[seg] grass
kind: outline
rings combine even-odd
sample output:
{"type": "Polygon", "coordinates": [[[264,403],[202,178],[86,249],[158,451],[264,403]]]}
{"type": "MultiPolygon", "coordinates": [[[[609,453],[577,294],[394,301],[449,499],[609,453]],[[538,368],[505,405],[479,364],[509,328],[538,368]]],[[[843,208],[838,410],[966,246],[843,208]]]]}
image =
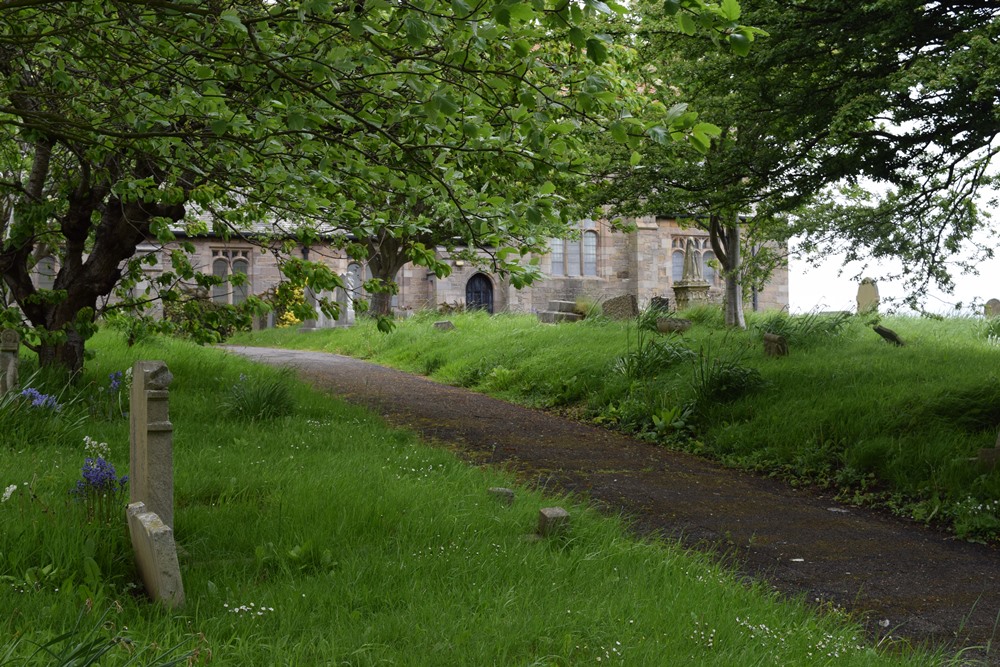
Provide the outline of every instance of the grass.
{"type": "MultiPolygon", "coordinates": [[[[423,445],[408,433],[390,429],[368,412],[339,403],[273,371],[215,351],[157,338],[129,350],[104,332],[90,346],[96,352],[82,384],[60,394],[83,415],[74,425],[27,441],[0,429],[0,487],[17,486],[0,506],[0,639],[1,665],[85,664],[85,656],[103,652],[100,664],[325,665],[575,665],[579,664],[842,665],[940,664],[945,659],[898,645],[866,646],[856,625],[835,610],[820,615],[800,601],[783,601],[764,587],[743,582],[706,558],[668,544],[634,541],[621,521],[604,517],[570,499],[519,488],[512,507],[495,502],[486,489],[513,483],[499,472],[467,467],[445,451],[423,445]],[[175,441],[175,531],[188,602],[173,612],[146,602],[138,590],[123,522],[95,522],[69,491],[80,478],[84,436],[107,444],[107,458],[122,470],[127,467],[128,423],[122,415],[87,409],[94,391],[108,404],[108,377],[139,359],[165,359],[173,375],[169,401],[175,441]],[[218,408],[228,390],[239,383],[280,383],[291,400],[288,413],[247,418],[218,408]],[[570,533],[558,538],[529,541],[540,506],[563,505],[573,514],[570,533]]],[[[458,374],[461,368],[449,359],[438,368],[458,374]]],[[[477,327],[494,327],[492,320],[471,318],[477,327]]],[[[608,328],[609,339],[621,340],[622,329],[608,328]]],[[[0,413],[28,408],[10,403],[0,413]]]]}
{"type": "Polygon", "coordinates": [[[638,325],[595,318],[573,325],[542,325],[529,316],[471,314],[452,317],[457,327],[450,332],[432,329],[435,314],[422,314],[399,323],[393,334],[381,335],[370,324],[302,335],[284,329],[258,332],[242,338],[255,344],[312,348],[363,357],[526,404],[556,409],[678,448],[703,454],[731,465],[834,491],[846,502],[882,507],[903,515],[945,526],[967,540],[992,541],[1000,537],[1000,472],[983,467],[975,460],[979,449],[994,446],[1000,426],[1000,385],[996,320],[885,318],[880,323],[897,331],[907,345],[890,346],[870,329],[875,320],[834,314],[795,316],[777,313],[750,315],[748,331],[725,330],[718,309],[704,308],[685,313],[695,324],[685,335],[660,336],[638,325]],[[766,358],[760,338],[765,331],[785,336],[792,351],[787,357],[766,358]]]}

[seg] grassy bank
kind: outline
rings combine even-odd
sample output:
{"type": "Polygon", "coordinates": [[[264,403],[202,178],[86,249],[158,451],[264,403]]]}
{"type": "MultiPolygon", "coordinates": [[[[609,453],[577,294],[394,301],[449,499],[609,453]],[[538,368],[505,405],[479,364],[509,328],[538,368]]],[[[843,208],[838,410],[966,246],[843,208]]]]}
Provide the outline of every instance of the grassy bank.
{"type": "Polygon", "coordinates": [[[873,332],[870,317],[754,315],[746,332],[724,330],[718,310],[704,309],[688,313],[695,325],[682,335],[659,335],[636,325],[597,319],[569,325],[542,325],[529,316],[455,316],[453,332],[433,329],[434,314],[421,315],[402,322],[387,336],[370,325],[301,334],[286,329],[244,335],[243,342],[334,351],[366,358],[528,404],[559,409],[678,448],[701,453],[730,464],[837,491],[845,501],[884,507],[908,516],[945,525],[966,539],[991,540],[1000,536],[1000,475],[975,461],[979,449],[995,445],[1000,419],[997,326],[974,318],[955,319],[885,318],[880,322],[896,331],[906,345],[893,347],[873,332]],[[766,358],[760,338],[766,330],[784,334],[792,352],[781,358],[766,358]]]}
{"type": "MultiPolygon", "coordinates": [[[[25,384],[54,399],[8,398],[0,407],[0,485],[6,490],[0,509],[0,647],[1,665],[85,664],[65,657],[106,651],[102,665],[182,663],[224,665],[576,665],[580,664],[821,665],[935,664],[939,660],[898,646],[874,648],[858,639],[859,629],[834,612],[819,616],[801,604],[781,602],[767,590],[741,582],[706,559],[666,545],[634,542],[619,523],[569,501],[520,489],[511,508],[492,501],[485,489],[512,482],[497,473],[469,467],[401,432],[390,430],[367,412],[342,405],[275,372],[217,352],[161,339],[130,350],[102,333],[83,383],[72,390],[26,371],[25,384]],[[174,375],[169,404],[175,431],[175,528],[188,603],[170,612],[145,602],[136,589],[116,478],[103,494],[79,485],[84,457],[98,451],[122,473],[127,470],[128,426],[119,401],[129,379],[114,375],[138,359],[165,359],[174,375]],[[563,538],[529,541],[539,507],[563,503],[573,514],[571,532],[563,538]]],[[[490,329],[499,323],[471,317],[456,333],[456,340],[471,326],[490,329]]],[[[626,330],[609,326],[594,331],[620,340],[626,330]]]]}

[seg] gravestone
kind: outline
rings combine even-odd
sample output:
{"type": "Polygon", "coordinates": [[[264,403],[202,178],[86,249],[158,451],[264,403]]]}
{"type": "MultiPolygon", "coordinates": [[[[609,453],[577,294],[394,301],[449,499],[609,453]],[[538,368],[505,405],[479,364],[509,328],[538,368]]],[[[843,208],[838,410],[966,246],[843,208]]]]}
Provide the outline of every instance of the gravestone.
{"type": "Polygon", "coordinates": [[[130,469],[129,486],[131,503],[143,502],[147,512],[154,512],[166,526],[172,529],[173,517],[172,427],[168,413],[169,385],[174,378],[163,361],[136,361],[133,367],[133,377],[130,401],[130,469]]]}
{"type": "Polygon", "coordinates": [[[650,302],[650,308],[657,312],[665,314],[670,313],[670,303],[668,297],[658,296],[653,296],[650,302]]]}
{"type": "Polygon", "coordinates": [[[1000,317],[1000,300],[993,298],[988,300],[984,306],[984,313],[987,318],[991,318],[1000,317]]]}
{"type": "Polygon", "coordinates": [[[490,487],[487,492],[501,503],[508,506],[513,504],[515,499],[515,494],[513,490],[505,487],[490,487]]]}
{"type": "Polygon", "coordinates": [[[874,331],[886,341],[900,347],[905,345],[903,341],[896,332],[880,325],[873,326],[874,331]]]}
{"type": "Polygon", "coordinates": [[[561,507],[541,508],[539,515],[537,534],[542,537],[549,537],[563,533],[568,530],[570,517],[567,511],[561,507]]]}
{"type": "Polygon", "coordinates": [[[983,465],[989,469],[995,469],[1000,461],[1000,433],[998,436],[995,446],[992,448],[983,448],[978,451],[978,461],[983,465]]]}
{"type": "Polygon", "coordinates": [[[433,328],[437,330],[448,331],[455,329],[455,325],[450,321],[444,321],[433,322],[433,328]]]}
{"type": "Polygon", "coordinates": [[[788,347],[786,339],[782,336],[766,332],[763,336],[765,355],[769,357],[786,356],[788,353],[788,347]]]}
{"type": "Polygon", "coordinates": [[[682,333],[688,330],[692,325],[692,321],[688,319],[671,317],[673,318],[659,318],[656,320],[657,330],[661,333],[682,333]]]}
{"type": "Polygon", "coordinates": [[[19,353],[20,339],[16,330],[6,329],[0,332],[0,396],[10,391],[15,390],[18,386],[19,353]]]}
{"type": "Polygon", "coordinates": [[[861,314],[877,312],[880,300],[878,288],[874,280],[870,278],[863,278],[859,286],[857,296],[857,313],[861,314]]]}
{"type": "Polygon", "coordinates": [[[184,604],[184,590],[172,530],[155,513],[147,511],[143,502],[130,503],[127,509],[128,524],[137,567],[147,593],[151,599],[162,603],[169,607],[178,607],[184,604]]]}
{"type": "Polygon", "coordinates": [[[626,294],[606,300],[602,305],[602,311],[605,316],[611,319],[622,320],[632,319],[638,316],[639,312],[637,299],[635,295],[630,294],[626,294]]]}

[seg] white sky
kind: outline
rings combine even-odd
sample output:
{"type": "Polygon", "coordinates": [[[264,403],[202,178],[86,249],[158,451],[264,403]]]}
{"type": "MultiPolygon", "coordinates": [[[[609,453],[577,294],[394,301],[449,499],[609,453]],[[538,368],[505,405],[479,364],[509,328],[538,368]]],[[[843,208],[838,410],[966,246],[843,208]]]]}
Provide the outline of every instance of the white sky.
{"type": "MultiPolygon", "coordinates": [[[[815,269],[801,259],[792,258],[789,263],[790,312],[801,313],[813,310],[855,310],[858,281],[851,279],[861,269],[859,264],[850,265],[838,276],[841,266],[841,259],[831,259],[815,269]]],[[[977,304],[976,312],[981,313],[983,303],[991,298],[1000,298],[1000,258],[978,265],[979,275],[953,275],[955,286],[954,294],[948,295],[938,292],[932,292],[925,301],[924,307],[928,311],[941,314],[955,314],[954,304],[962,302],[962,312],[969,314],[974,300],[977,304]]],[[[881,299],[889,297],[903,298],[904,292],[901,281],[889,282],[880,279],[880,268],[871,264],[862,276],[875,278],[881,299]]]]}

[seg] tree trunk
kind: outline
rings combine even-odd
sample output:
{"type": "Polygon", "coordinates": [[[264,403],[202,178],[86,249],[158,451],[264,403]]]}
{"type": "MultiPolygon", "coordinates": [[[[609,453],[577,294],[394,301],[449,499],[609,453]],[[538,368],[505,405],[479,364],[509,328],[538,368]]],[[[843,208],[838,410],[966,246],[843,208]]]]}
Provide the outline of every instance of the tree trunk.
{"type": "Polygon", "coordinates": [[[730,220],[723,221],[722,214],[714,213],[710,215],[710,240],[717,258],[720,264],[725,282],[725,325],[746,329],[746,324],[743,309],[743,298],[740,272],[742,265],[740,244],[741,240],[740,228],[737,216],[733,215],[730,220]]]}
{"type": "Polygon", "coordinates": [[[408,260],[405,244],[400,240],[385,233],[382,237],[368,239],[368,266],[372,273],[372,278],[381,281],[384,290],[370,292],[369,314],[374,317],[392,316],[392,298],[398,288],[395,281],[397,273],[408,260]]]}
{"type": "Polygon", "coordinates": [[[74,330],[68,330],[67,335],[67,340],[58,344],[40,344],[38,350],[39,365],[43,367],[53,367],[58,366],[64,368],[73,379],[82,372],[85,358],[85,346],[83,336],[74,330]]]}

